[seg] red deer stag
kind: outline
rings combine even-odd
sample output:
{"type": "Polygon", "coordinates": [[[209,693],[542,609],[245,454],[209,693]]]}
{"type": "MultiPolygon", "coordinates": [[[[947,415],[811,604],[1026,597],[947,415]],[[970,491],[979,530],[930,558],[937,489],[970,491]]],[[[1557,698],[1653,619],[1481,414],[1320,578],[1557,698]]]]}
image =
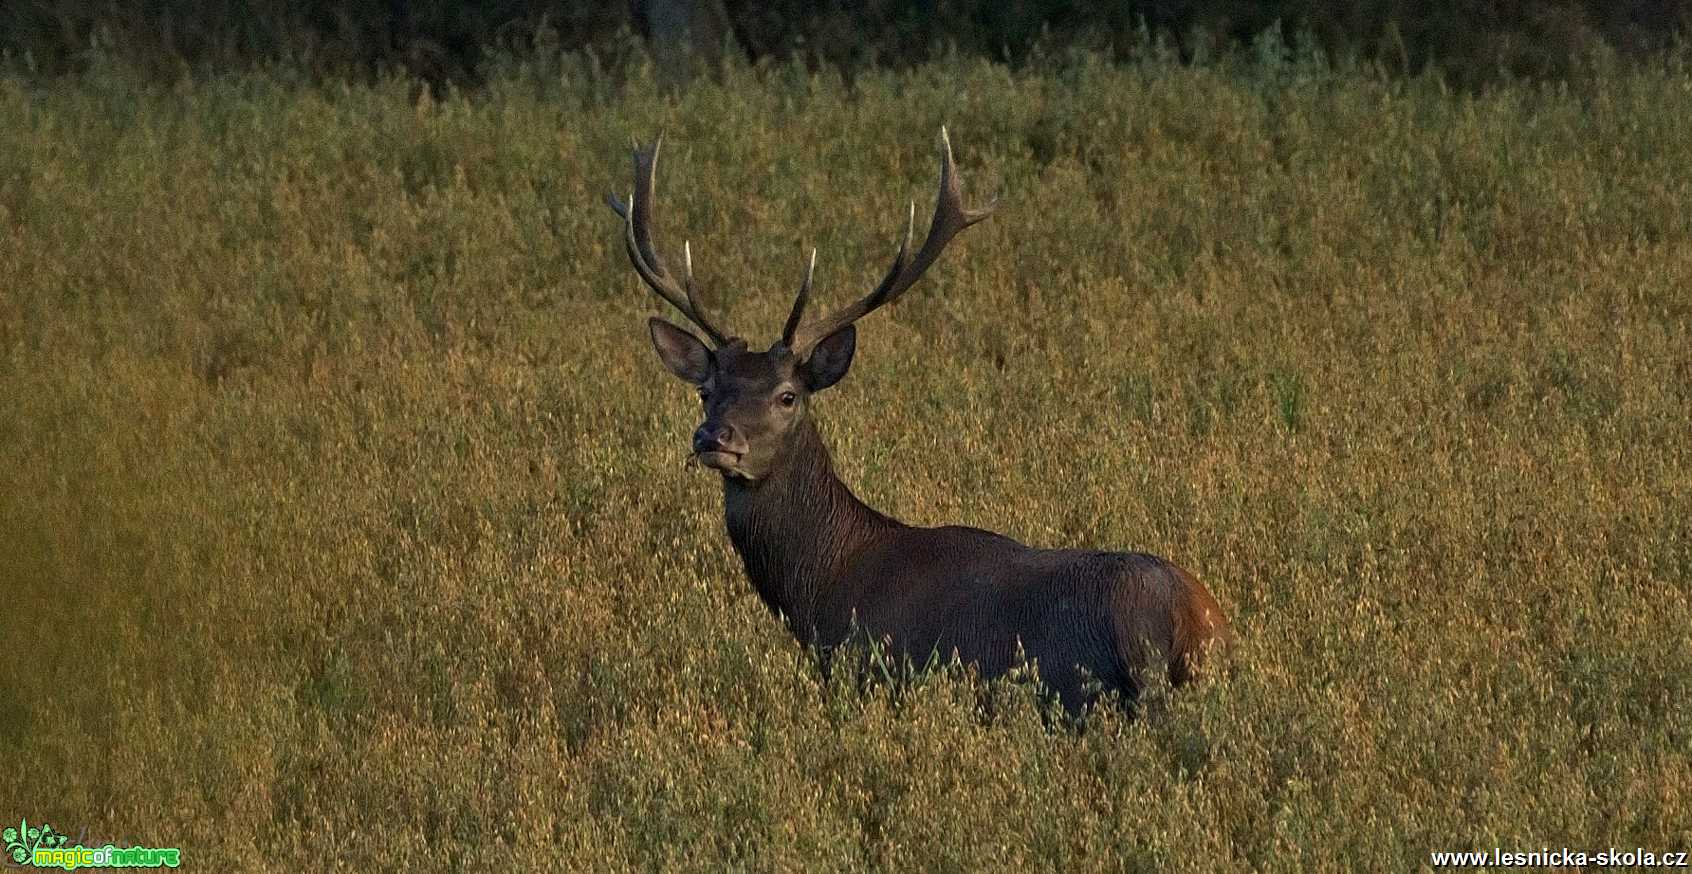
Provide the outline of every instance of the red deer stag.
{"type": "Polygon", "coordinates": [[[927,238],[912,256],[913,202],[904,242],[879,285],[867,296],[821,320],[804,320],[815,264],[814,250],[778,343],[760,353],[720,327],[705,311],[696,290],[688,246],[681,279],[669,272],[655,250],[651,234],[658,143],[634,150],[634,191],[628,204],[609,194],[606,200],[622,219],[627,253],[639,277],[708,336],[711,345],[658,316],[649,319],[650,338],[667,370],[698,388],[705,418],[692,437],[693,456],[722,475],[727,531],[759,596],[787,622],[800,643],[824,650],[868,636],[887,645],[888,654],[921,662],[955,655],[987,679],[1004,674],[1027,657],[1070,712],[1078,712],[1097,691],[1116,689],[1132,700],[1144,670],[1164,671],[1174,685],[1196,676],[1210,645],[1230,632],[1216,600],[1192,575],[1163,558],[1140,553],[1030,548],[1000,534],[968,527],[913,527],[865,505],[838,479],[809,411],[812,396],[843,379],[854,357],[856,321],[904,294],[938,258],[954,235],[989,216],[994,204],[978,210],[965,209],[949,143],[942,128],[939,196],[927,238]]]}

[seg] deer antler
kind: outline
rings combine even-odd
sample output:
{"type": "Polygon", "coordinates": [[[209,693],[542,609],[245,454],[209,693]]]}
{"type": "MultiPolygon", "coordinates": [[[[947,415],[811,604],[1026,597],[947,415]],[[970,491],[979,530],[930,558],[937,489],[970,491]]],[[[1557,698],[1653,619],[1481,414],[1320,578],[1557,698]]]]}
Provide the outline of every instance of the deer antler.
{"type": "Polygon", "coordinates": [[[877,309],[896,300],[913,285],[938,258],[951,239],[964,229],[988,217],[997,204],[996,198],[980,209],[970,210],[963,206],[960,184],[946,130],[941,127],[941,171],[937,204],[926,239],[914,257],[910,257],[910,245],[914,228],[915,204],[911,204],[906,233],[894,260],[882,281],[869,295],[819,321],[800,326],[802,315],[810,287],[810,274],[808,270],[783,334],[782,344],[802,359],[808,356],[817,343],[877,309]]]}
{"type": "Polygon", "coordinates": [[[629,258],[637,273],[654,292],[679,310],[705,333],[718,347],[724,345],[731,338],[711,321],[699,301],[692,270],[690,244],[684,242],[684,283],[680,283],[668,272],[653,246],[651,235],[656,162],[663,139],[661,135],[652,145],[644,148],[637,146],[634,150],[635,189],[627,206],[612,194],[606,194],[606,203],[624,220],[626,246],[629,258]]]}
{"type": "Polygon", "coordinates": [[[816,259],[817,250],[813,247],[802,283],[784,327],[782,337],[782,343],[790,349],[792,340],[799,326],[810,294],[816,259]]]}

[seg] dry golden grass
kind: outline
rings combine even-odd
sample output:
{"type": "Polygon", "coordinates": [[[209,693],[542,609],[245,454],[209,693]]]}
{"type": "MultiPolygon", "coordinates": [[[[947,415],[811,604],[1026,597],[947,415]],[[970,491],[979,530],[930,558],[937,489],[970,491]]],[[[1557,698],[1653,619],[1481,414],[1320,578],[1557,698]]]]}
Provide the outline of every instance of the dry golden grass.
{"type": "Polygon", "coordinates": [[[975,63],[859,78],[741,69],[672,98],[581,66],[513,68],[474,98],[418,99],[407,82],[323,90],[252,76],[152,92],[111,68],[46,89],[0,80],[0,744],[0,815],[183,849],[186,863],[211,869],[526,867],[782,870],[1395,869],[1425,864],[1432,849],[1692,848],[1692,535],[1692,331],[1692,77],[1680,66],[1569,89],[1511,87],[1477,98],[1311,66],[1109,68],[1083,58],[1026,76],[975,63]],[[905,301],[863,323],[856,369],[819,407],[841,474],[870,502],[911,522],[980,524],[1034,543],[1154,550],[1196,571],[1235,618],[1243,643],[1218,682],[1169,696],[1144,720],[1103,714],[1084,732],[1048,731],[1022,691],[990,722],[959,678],[930,676],[901,694],[827,684],[752,595],[722,531],[717,484],[682,465],[697,403],[657,365],[641,322],[656,306],[628,269],[602,191],[628,187],[627,140],[667,128],[660,239],[692,238],[701,277],[734,328],[768,342],[798,280],[800,243],[820,245],[819,290],[828,303],[862,292],[886,261],[905,198],[931,196],[935,131],[945,122],[972,191],[1004,200],[905,301]]]}

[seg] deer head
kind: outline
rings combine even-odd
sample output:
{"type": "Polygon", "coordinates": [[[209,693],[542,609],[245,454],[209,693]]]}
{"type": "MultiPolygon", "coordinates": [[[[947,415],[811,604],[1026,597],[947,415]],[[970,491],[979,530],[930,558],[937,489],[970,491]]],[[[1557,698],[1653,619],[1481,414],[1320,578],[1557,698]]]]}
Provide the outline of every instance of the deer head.
{"type": "Polygon", "coordinates": [[[940,183],[936,208],[925,240],[912,256],[911,247],[916,205],[911,203],[905,237],[882,281],[870,294],[822,319],[804,321],[817,256],[814,249],[780,340],[763,352],[752,352],[745,341],[720,329],[702,307],[693,276],[690,245],[684,242],[682,281],[668,271],[653,246],[651,234],[656,161],[662,140],[634,151],[635,189],[627,205],[610,194],[606,200],[624,221],[626,251],[635,270],[654,292],[674,306],[709,339],[711,346],[688,330],[656,316],[648,320],[652,343],[668,370],[699,390],[705,419],[693,435],[692,451],[700,463],[728,477],[756,483],[781,467],[805,418],[810,396],[839,382],[849,369],[855,350],[855,321],[898,298],[936,261],[952,237],[988,216],[997,202],[975,210],[965,209],[948,139],[942,127],[940,183]]]}

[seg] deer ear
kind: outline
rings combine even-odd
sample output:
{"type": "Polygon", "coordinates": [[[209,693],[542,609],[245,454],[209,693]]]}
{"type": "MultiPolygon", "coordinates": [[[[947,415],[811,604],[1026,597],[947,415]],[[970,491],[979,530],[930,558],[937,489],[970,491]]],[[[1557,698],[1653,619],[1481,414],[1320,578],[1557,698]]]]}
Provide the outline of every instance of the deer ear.
{"type": "Polygon", "coordinates": [[[696,385],[704,383],[711,376],[712,358],[709,348],[691,333],[655,316],[649,319],[649,329],[654,347],[666,367],[679,378],[696,385]]]}
{"type": "Polygon", "coordinates": [[[832,386],[846,375],[855,353],[855,326],[848,325],[819,342],[803,365],[804,374],[810,392],[817,392],[832,386]]]}

